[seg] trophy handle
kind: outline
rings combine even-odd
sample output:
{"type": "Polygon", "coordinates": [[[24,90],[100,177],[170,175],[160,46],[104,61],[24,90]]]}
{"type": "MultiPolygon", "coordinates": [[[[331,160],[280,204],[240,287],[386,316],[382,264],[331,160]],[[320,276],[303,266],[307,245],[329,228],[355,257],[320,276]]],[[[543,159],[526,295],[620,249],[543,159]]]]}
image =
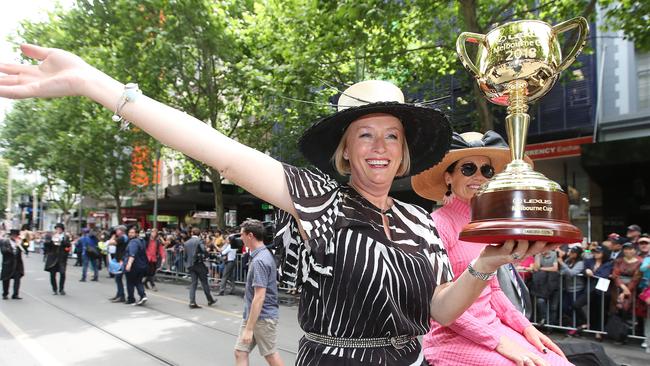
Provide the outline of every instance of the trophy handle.
{"type": "Polygon", "coordinates": [[[462,63],[469,71],[473,73],[475,77],[480,77],[481,74],[479,70],[467,54],[467,51],[465,46],[466,42],[478,43],[480,44],[484,43],[485,35],[476,33],[466,32],[462,32],[459,36],[456,42],[456,49],[462,63]]]}
{"type": "Polygon", "coordinates": [[[571,50],[558,67],[557,72],[563,71],[565,69],[574,62],[583,47],[589,32],[589,28],[587,20],[583,17],[577,17],[558,24],[552,27],[554,33],[559,34],[577,27],[578,34],[578,38],[576,43],[571,50]]]}

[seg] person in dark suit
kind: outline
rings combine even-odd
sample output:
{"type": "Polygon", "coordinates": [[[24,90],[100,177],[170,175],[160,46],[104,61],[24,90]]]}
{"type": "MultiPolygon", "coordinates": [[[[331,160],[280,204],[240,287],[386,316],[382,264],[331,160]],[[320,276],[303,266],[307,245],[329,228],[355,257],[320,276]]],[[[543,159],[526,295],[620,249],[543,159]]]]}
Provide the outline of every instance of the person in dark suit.
{"type": "Polygon", "coordinates": [[[189,240],[185,242],[185,268],[187,268],[190,274],[192,280],[189,293],[190,302],[189,307],[193,309],[200,308],[200,307],[196,302],[195,296],[199,280],[208,301],[208,307],[217,302],[211,295],[207,277],[208,270],[204,263],[204,258],[207,253],[205,246],[201,239],[199,238],[200,230],[196,227],[191,230],[192,237],[189,240]]]}
{"type": "Polygon", "coordinates": [[[23,250],[19,236],[19,230],[11,229],[10,232],[10,239],[5,239],[0,241],[0,251],[2,254],[2,267],[0,277],[2,279],[3,291],[3,298],[4,300],[8,299],[10,281],[13,279],[13,290],[12,299],[20,300],[19,292],[21,279],[24,275],[24,267],[22,259],[22,254],[23,250]]]}
{"type": "Polygon", "coordinates": [[[529,291],[522,278],[516,270],[515,266],[511,264],[503,265],[498,269],[497,274],[498,281],[502,291],[508,299],[512,302],[516,309],[526,316],[526,318],[531,319],[532,313],[532,305],[529,291]]]}
{"type": "Polygon", "coordinates": [[[50,281],[54,295],[65,295],[64,287],[66,276],[67,259],[71,246],[70,238],[64,233],[64,226],[61,222],[55,225],[55,233],[52,235],[46,235],[44,244],[45,258],[45,271],[50,272],[50,281]],[[59,282],[57,286],[56,275],[59,272],[59,282]]]}

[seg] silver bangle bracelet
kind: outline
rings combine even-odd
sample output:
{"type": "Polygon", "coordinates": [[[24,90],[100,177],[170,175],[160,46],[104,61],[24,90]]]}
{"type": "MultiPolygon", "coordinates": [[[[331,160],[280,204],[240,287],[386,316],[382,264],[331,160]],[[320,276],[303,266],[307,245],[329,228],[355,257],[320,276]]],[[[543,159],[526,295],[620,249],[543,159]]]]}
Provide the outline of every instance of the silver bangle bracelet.
{"type": "Polygon", "coordinates": [[[113,114],[112,119],[115,122],[122,122],[120,129],[124,130],[128,129],[128,126],[130,122],[126,120],[120,115],[123,108],[128,102],[132,102],[136,100],[142,93],[139,88],[137,83],[127,83],[125,86],[124,92],[118,101],[115,109],[115,113],[113,114]]]}
{"type": "Polygon", "coordinates": [[[477,261],[473,259],[473,261],[469,263],[467,268],[469,273],[474,277],[484,281],[488,281],[492,279],[497,273],[496,271],[491,273],[487,273],[479,272],[478,271],[474,269],[472,265],[477,261]]]}

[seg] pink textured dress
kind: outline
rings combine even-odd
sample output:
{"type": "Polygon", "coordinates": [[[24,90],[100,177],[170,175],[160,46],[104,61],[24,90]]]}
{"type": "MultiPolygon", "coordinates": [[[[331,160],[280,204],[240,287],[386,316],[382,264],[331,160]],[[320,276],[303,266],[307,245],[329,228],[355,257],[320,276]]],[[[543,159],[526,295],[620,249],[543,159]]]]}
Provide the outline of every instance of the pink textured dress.
{"type": "MultiPolygon", "coordinates": [[[[552,365],[572,365],[567,360],[549,350],[547,355],[536,350],[521,333],[530,323],[511,303],[501,290],[496,276],[491,281],[471,307],[452,324],[445,327],[431,320],[431,329],[423,338],[424,355],[429,363],[434,366],[451,365],[479,366],[514,365],[517,364],[499,354],[495,349],[499,342],[501,336],[506,336],[528,349],[543,357],[552,365]]],[[[435,211],[432,215],[440,236],[444,243],[456,278],[462,274],[472,260],[478,257],[483,247],[479,244],[465,242],[457,239],[462,227],[470,221],[470,206],[458,199],[454,199],[451,203],[435,211]]]]}

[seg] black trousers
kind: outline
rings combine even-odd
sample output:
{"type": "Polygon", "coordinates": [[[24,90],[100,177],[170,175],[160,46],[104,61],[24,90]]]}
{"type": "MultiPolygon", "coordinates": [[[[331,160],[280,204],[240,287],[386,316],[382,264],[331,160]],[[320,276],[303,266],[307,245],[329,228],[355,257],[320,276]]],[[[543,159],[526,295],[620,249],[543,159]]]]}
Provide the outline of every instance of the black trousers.
{"type": "Polygon", "coordinates": [[[135,302],[134,290],[137,289],[138,294],[142,300],[146,296],[143,283],[143,278],[147,272],[143,271],[137,271],[133,270],[130,272],[126,272],[127,296],[127,302],[135,302]]]}
{"type": "Polygon", "coordinates": [[[11,279],[13,279],[14,283],[13,284],[13,296],[18,296],[19,294],[20,285],[21,279],[22,276],[18,275],[14,275],[12,278],[8,279],[2,281],[3,283],[3,296],[8,296],[10,283],[11,279]]]}
{"type": "Polygon", "coordinates": [[[210,292],[207,276],[207,268],[202,264],[203,268],[195,269],[194,266],[189,268],[189,272],[191,277],[191,283],[189,295],[190,301],[191,304],[195,304],[196,300],[195,298],[198,282],[200,281],[202,287],[208,302],[213,302],[213,298],[210,292]]]}
{"type": "Polygon", "coordinates": [[[50,281],[52,288],[53,291],[55,292],[64,290],[64,287],[66,276],[65,270],[61,270],[57,271],[50,271],[50,281]],[[59,273],[59,282],[57,287],[56,274],[59,273]]]}

